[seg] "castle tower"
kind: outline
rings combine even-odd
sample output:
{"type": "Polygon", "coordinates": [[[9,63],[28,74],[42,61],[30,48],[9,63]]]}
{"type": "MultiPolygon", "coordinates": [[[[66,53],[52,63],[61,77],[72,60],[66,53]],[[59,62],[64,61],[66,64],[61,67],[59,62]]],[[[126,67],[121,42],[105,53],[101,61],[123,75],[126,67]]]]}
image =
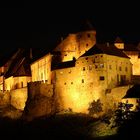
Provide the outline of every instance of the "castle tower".
{"type": "Polygon", "coordinates": [[[114,43],[115,46],[119,49],[124,49],[124,42],[118,37],[117,37],[114,43]]]}
{"type": "Polygon", "coordinates": [[[84,31],[76,33],[70,34],[63,40],[61,42],[53,51],[54,52],[58,52],[62,55],[60,56],[61,58],[61,62],[70,61],[74,59],[72,58],[78,58],[82,55],[92,47],[96,44],[96,31],[94,30],[88,30],[84,31]]]}

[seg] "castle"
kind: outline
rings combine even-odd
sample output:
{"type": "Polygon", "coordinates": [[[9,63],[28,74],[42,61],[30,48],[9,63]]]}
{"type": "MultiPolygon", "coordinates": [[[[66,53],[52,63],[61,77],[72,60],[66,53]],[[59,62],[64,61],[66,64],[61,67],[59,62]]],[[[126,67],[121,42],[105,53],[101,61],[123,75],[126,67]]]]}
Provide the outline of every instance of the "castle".
{"type": "MultiPolygon", "coordinates": [[[[56,48],[42,57],[29,64],[28,58],[25,54],[23,50],[19,50],[17,53],[12,56],[12,61],[7,61],[0,69],[1,73],[0,82],[0,87],[1,91],[13,91],[18,89],[27,88],[27,82],[28,84],[28,96],[32,95],[41,94],[51,98],[55,93],[59,98],[59,104],[60,110],[70,109],[75,112],[82,112],[87,113],[89,105],[92,101],[100,99],[103,104],[109,102],[108,98],[111,94],[111,90],[115,88],[120,88],[120,91],[123,86],[127,86],[126,91],[128,90],[128,85],[132,84],[135,76],[139,77],[140,73],[139,64],[140,64],[139,51],[137,47],[130,45],[124,44],[118,37],[113,44],[108,43],[102,44],[98,44],[96,41],[96,30],[88,30],[86,31],[70,34],[63,40],[61,42],[56,48]]],[[[120,100],[127,92],[123,92],[123,95],[118,95],[120,100]]],[[[112,101],[114,106],[116,103],[112,101]]],[[[103,107],[106,108],[107,104],[103,107]]]]}

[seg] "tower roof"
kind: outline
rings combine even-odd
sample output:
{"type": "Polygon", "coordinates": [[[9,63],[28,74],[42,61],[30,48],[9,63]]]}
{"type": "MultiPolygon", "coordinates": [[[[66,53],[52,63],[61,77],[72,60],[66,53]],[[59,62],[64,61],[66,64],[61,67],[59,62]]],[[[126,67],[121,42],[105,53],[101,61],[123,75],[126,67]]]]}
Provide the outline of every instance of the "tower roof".
{"type": "Polygon", "coordinates": [[[124,43],[120,37],[118,37],[115,39],[115,43],[124,43]]]}

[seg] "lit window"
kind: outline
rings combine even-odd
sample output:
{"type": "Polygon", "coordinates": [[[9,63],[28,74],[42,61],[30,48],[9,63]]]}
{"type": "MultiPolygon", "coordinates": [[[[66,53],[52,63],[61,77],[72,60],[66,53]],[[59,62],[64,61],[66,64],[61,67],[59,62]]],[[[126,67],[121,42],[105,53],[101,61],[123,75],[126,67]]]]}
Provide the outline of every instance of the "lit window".
{"type": "Polygon", "coordinates": [[[60,73],[61,74],[63,74],[62,70],[60,73]]]}
{"type": "Polygon", "coordinates": [[[92,70],[92,66],[90,64],[89,66],[89,70],[92,70]]]}
{"type": "Polygon", "coordinates": [[[104,68],[104,64],[100,64],[100,68],[104,68]]]}
{"type": "Polygon", "coordinates": [[[99,80],[100,79],[101,80],[105,80],[104,76],[100,76],[99,80]]]}

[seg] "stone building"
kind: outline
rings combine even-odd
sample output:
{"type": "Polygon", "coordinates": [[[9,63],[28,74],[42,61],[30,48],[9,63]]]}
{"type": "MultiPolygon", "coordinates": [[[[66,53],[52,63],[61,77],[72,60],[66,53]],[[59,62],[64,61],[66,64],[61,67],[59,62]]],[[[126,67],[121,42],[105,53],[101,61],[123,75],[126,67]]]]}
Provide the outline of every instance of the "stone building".
{"type": "Polygon", "coordinates": [[[26,49],[20,49],[12,56],[16,56],[14,57],[10,60],[10,61],[7,69],[4,75],[5,79],[4,81],[5,83],[5,90],[13,90],[21,88],[27,87],[27,83],[31,81],[31,76],[30,65],[30,61],[29,54],[28,54],[26,49]]]}
{"type": "Polygon", "coordinates": [[[132,75],[140,75],[140,68],[139,70],[140,62],[140,52],[137,45],[131,44],[126,44],[118,37],[117,37],[114,43],[114,44],[117,48],[122,50],[129,58],[130,56],[130,61],[132,64],[132,75]]]}
{"type": "Polygon", "coordinates": [[[49,52],[48,54],[35,61],[32,63],[31,64],[32,81],[32,82],[39,81],[43,81],[45,84],[45,82],[49,84],[51,84],[51,66],[52,56],[49,52]]]}
{"type": "Polygon", "coordinates": [[[52,67],[52,75],[54,75],[52,81],[54,81],[55,87],[55,92],[60,95],[62,103],[63,108],[65,109],[70,108],[74,111],[79,112],[86,112],[88,111],[89,103],[93,101],[94,100],[100,99],[104,100],[105,95],[113,88],[115,87],[129,84],[131,81],[131,75],[132,69],[131,71],[132,66],[127,56],[113,45],[107,44],[96,44],[84,54],[76,60],[69,61],[60,63],[55,66],[52,67]]]}

